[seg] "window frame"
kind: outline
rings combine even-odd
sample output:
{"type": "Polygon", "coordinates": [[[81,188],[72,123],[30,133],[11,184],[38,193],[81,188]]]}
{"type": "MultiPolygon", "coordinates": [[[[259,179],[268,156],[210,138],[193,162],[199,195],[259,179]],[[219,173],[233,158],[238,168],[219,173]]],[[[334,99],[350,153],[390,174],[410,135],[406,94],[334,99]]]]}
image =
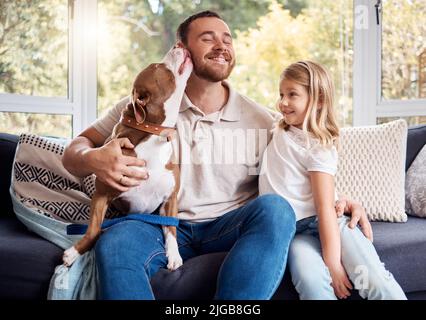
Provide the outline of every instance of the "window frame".
{"type": "Polygon", "coordinates": [[[96,62],[97,58],[96,37],[97,15],[97,0],[68,0],[68,15],[69,19],[68,46],[68,98],[60,97],[46,97],[25,95],[4,93],[0,93],[0,112],[14,112],[31,113],[72,115],[72,137],[76,136],[96,119],[97,91],[97,69],[96,62]]]}
{"type": "Polygon", "coordinates": [[[392,100],[386,100],[382,98],[381,92],[382,90],[381,85],[382,81],[381,76],[381,63],[382,49],[381,45],[382,23],[382,10],[379,11],[379,24],[377,24],[376,17],[376,5],[379,1],[363,0],[354,0],[354,67],[353,90],[353,126],[372,125],[376,125],[377,118],[388,117],[399,117],[426,116],[426,99],[392,100]],[[366,28],[357,28],[355,22],[361,18],[367,18],[366,28]],[[359,16],[366,13],[366,17],[359,16]]]}

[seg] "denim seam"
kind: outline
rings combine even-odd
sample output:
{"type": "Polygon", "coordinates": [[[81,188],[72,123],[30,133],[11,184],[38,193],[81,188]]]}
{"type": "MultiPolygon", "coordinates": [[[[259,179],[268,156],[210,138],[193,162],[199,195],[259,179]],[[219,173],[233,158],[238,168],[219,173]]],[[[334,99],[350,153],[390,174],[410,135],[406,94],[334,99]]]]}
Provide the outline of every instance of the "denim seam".
{"type": "Polygon", "coordinates": [[[242,222],[239,222],[238,224],[233,227],[234,228],[229,229],[213,238],[206,240],[201,242],[201,245],[217,240],[226,235],[230,233],[241,226],[242,224],[242,222]]]}
{"type": "MultiPolygon", "coordinates": [[[[280,284],[280,279],[282,279],[284,275],[286,265],[287,265],[284,260],[283,262],[279,271],[278,271],[274,281],[267,297],[268,300],[270,300],[280,284]]],[[[288,253],[290,244],[294,236],[295,231],[293,234],[290,238],[288,242],[287,251],[287,253],[283,255],[283,260],[287,255],[287,259],[285,260],[288,260],[288,253]]]]}
{"type": "Polygon", "coordinates": [[[266,299],[269,300],[271,299],[276,290],[278,285],[279,285],[279,279],[282,278],[285,266],[284,267],[285,263],[282,263],[280,268],[277,274],[274,279],[272,286],[272,288],[270,289],[266,299]],[[280,276],[281,274],[281,277],[280,276]]]}
{"type": "Polygon", "coordinates": [[[190,242],[186,242],[186,243],[179,245],[178,243],[178,248],[184,247],[188,247],[190,244],[190,242]]]}
{"type": "MultiPolygon", "coordinates": [[[[158,255],[163,253],[166,254],[166,251],[164,250],[162,251],[156,251],[149,256],[147,260],[146,260],[144,264],[144,268],[147,268],[153,258],[158,255]]],[[[178,248],[185,247],[186,247],[191,243],[189,242],[186,243],[178,246],[178,248]]]]}

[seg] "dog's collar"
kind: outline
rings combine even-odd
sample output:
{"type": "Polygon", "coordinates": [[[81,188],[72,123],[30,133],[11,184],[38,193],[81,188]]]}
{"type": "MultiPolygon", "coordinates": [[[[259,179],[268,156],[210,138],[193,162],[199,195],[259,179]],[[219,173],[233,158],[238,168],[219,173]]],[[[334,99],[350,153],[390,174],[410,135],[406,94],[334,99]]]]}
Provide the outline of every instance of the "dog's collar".
{"type": "Polygon", "coordinates": [[[137,123],[135,119],[126,115],[122,115],[120,119],[120,123],[125,126],[130,127],[134,129],[152,134],[160,136],[167,138],[167,141],[171,141],[175,136],[176,132],[175,128],[168,127],[164,127],[156,124],[145,121],[141,123],[137,123]]]}

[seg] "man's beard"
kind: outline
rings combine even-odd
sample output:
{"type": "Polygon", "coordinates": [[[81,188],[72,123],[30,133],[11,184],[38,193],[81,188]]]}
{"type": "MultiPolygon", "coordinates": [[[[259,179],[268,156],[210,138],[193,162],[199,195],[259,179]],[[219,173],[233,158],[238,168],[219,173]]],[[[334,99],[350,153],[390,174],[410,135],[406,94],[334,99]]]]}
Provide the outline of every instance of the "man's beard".
{"type": "Polygon", "coordinates": [[[212,82],[217,82],[222,81],[228,78],[232,71],[235,65],[235,59],[234,59],[230,61],[230,63],[226,68],[221,70],[217,70],[210,66],[211,65],[200,64],[196,61],[193,60],[193,64],[194,68],[193,70],[194,74],[200,78],[211,81],[212,82]]]}

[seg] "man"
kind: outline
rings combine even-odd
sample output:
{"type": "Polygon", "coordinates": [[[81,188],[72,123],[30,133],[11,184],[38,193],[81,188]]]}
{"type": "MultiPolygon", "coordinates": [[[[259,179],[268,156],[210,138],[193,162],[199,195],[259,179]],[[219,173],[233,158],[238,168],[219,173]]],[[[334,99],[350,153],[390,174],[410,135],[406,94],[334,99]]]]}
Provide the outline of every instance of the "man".
{"type": "MultiPolygon", "coordinates": [[[[286,200],[276,195],[266,195],[257,198],[257,176],[251,173],[256,166],[265,146],[257,142],[254,151],[257,157],[254,163],[248,159],[220,162],[206,160],[205,154],[215,154],[223,148],[222,139],[217,138],[222,131],[255,130],[254,137],[259,138],[262,132],[268,135],[274,119],[268,111],[236,92],[224,81],[230,74],[235,64],[235,59],[231,33],[227,25],[216,13],[205,11],[190,17],[179,26],[177,33],[179,44],[190,51],[194,67],[193,73],[188,81],[177,124],[179,156],[181,161],[181,189],[178,195],[180,226],[176,229],[180,253],[184,261],[195,256],[212,252],[229,251],[218,276],[215,299],[270,299],[280,283],[285,269],[289,244],[295,232],[295,218],[293,210],[286,200]]],[[[154,299],[149,280],[159,269],[167,265],[161,227],[137,221],[125,221],[110,228],[101,236],[95,248],[102,298],[109,299],[154,299]]],[[[64,166],[73,174],[82,177],[94,172],[100,180],[121,191],[125,191],[149,178],[149,172],[137,171],[129,166],[145,166],[144,160],[121,155],[121,147],[134,148],[126,138],[110,142],[103,146],[128,99],[124,98],[104,117],[80,134],[66,149],[63,160],[64,166]]],[[[354,202],[348,201],[347,209],[352,212],[354,226],[359,221],[368,233],[371,229],[362,208],[354,202]]],[[[230,151],[239,155],[242,148],[240,144],[230,151]]]]}

